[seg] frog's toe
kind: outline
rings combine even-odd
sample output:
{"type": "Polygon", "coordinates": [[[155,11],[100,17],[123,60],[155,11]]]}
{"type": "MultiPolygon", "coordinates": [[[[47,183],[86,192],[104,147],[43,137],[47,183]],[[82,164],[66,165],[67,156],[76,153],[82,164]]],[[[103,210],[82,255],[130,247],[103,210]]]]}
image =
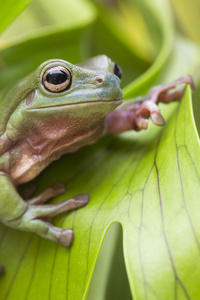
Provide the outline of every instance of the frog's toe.
{"type": "Polygon", "coordinates": [[[177,86],[181,84],[189,84],[193,90],[195,89],[195,85],[192,77],[191,76],[186,74],[187,75],[185,75],[170,83],[157,86],[153,87],[150,91],[146,98],[146,99],[150,99],[153,102],[158,104],[159,102],[168,103],[169,103],[173,101],[178,101],[182,98],[185,91],[185,86],[181,87],[177,89],[177,86]]]}
{"type": "Polygon", "coordinates": [[[58,227],[53,226],[52,224],[46,221],[45,222],[45,218],[41,219],[34,219],[30,221],[31,220],[24,220],[21,228],[24,230],[36,233],[42,237],[61,244],[62,245],[67,248],[68,247],[72,244],[74,235],[72,229],[66,229],[58,227]]]}
{"type": "Polygon", "coordinates": [[[62,230],[58,239],[58,242],[63,245],[63,246],[67,248],[71,246],[72,242],[73,242],[74,236],[73,230],[69,229],[62,229],[62,230]]]}
{"type": "Polygon", "coordinates": [[[34,219],[49,217],[51,218],[56,216],[62,213],[78,208],[85,206],[88,203],[89,199],[89,195],[87,194],[80,194],[72,198],[54,204],[38,205],[29,204],[29,207],[26,213],[27,217],[29,214],[29,218],[33,220],[34,219]]]}
{"type": "Polygon", "coordinates": [[[27,201],[27,203],[32,204],[41,204],[46,202],[50,199],[54,197],[58,196],[64,193],[65,193],[66,189],[65,184],[60,182],[59,182],[54,183],[54,184],[39,195],[27,201]]]}
{"type": "Polygon", "coordinates": [[[149,116],[150,116],[153,123],[158,126],[164,126],[165,122],[160,112],[160,110],[156,104],[149,100],[143,100],[145,101],[141,102],[139,109],[137,110],[136,117],[134,121],[134,129],[139,130],[148,128],[148,120],[149,116]]]}
{"type": "Polygon", "coordinates": [[[163,117],[160,113],[154,112],[152,113],[151,114],[151,119],[154,124],[158,126],[163,126],[165,125],[165,121],[163,117]]]}
{"type": "Polygon", "coordinates": [[[148,127],[148,119],[143,118],[142,116],[137,116],[139,117],[136,117],[134,121],[133,128],[134,129],[137,131],[144,129],[145,131],[148,127]]]}
{"type": "Polygon", "coordinates": [[[87,205],[87,204],[89,200],[89,194],[80,194],[78,195],[73,198],[74,200],[74,207],[72,207],[72,209],[75,208],[83,207],[83,206],[87,205]]]}

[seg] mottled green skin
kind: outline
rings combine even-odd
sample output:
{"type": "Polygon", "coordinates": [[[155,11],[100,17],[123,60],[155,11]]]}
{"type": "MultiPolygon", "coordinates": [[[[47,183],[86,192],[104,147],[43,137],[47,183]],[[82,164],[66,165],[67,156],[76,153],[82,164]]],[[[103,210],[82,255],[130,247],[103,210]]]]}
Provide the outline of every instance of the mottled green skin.
{"type": "Polygon", "coordinates": [[[59,158],[63,153],[72,152],[83,146],[94,142],[104,134],[104,118],[119,105],[122,101],[123,96],[119,86],[120,81],[118,77],[113,74],[113,66],[110,59],[103,55],[92,59],[82,64],[77,66],[63,60],[57,60],[57,59],[46,61],[33,72],[19,81],[14,86],[0,93],[0,109],[1,113],[0,126],[0,221],[7,226],[22,230],[35,232],[44,237],[61,243],[65,246],[69,244],[59,240],[57,229],[56,227],[48,227],[46,223],[39,219],[40,216],[47,216],[51,214],[47,211],[45,205],[36,205],[32,206],[19,195],[16,189],[16,185],[29,181],[39,174],[48,164],[54,160],[59,158]],[[42,83],[42,77],[46,69],[56,65],[64,66],[69,69],[72,75],[72,81],[71,86],[68,90],[58,93],[53,93],[45,89],[42,83]],[[57,232],[50,232],[52,228],[57,232]],[[99,82],[99,78],[104,80],[99,82]]]}

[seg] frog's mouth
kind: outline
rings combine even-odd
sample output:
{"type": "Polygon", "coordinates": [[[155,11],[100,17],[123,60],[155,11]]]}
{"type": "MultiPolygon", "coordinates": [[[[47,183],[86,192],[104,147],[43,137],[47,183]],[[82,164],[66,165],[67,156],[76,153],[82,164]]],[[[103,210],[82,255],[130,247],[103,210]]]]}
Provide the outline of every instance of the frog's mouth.
{"type": "Polygon", "coordinates": [[[120,105],[123,101],[123,98],[119,99],[111,100],[100,100],[102,99],[92,101],[78,102],[70,103],[66,103],[55,105],[43,106],[35,108],[28,108],[26,109],[31,111],[34,110],[44,109],[53,108],[57,108],[71,106],[89,105],[92,104],[104,104],[108,103],[113,104],[111,103],[115,104],[116,107],[120,105]]]}

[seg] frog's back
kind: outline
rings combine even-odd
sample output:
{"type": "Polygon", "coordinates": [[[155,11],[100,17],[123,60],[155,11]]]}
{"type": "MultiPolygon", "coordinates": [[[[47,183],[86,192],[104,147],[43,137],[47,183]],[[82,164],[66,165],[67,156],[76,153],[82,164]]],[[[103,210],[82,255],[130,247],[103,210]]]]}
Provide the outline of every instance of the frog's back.
{"type": "Polygon", "coordinates": [[[5,133],[6,127],[9,120],[12,114],[16,109],[19,104],[24,100],[27,95],[31,91],[37,86],[38,82],[37,75],[36,77],[34,72],[21,79],[11,86],[5,89],[0,92],[0,108],[1,112],[0,123],[0,137],[5,133]]]}

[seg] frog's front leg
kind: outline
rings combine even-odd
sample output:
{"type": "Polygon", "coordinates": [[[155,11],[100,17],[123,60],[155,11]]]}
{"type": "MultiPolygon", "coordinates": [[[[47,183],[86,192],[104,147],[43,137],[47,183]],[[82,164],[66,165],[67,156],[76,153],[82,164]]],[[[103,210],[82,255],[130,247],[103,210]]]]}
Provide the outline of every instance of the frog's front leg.
{"type": "Polygon", "coordinates": [[[187,75],[181,77],[175,81],[171,83],[154,87],[149,91],[148,95],[144,98],[139,98],[137,102],[137,100],[133,100],[127,101],[112,112],[107,116],[105,121],[106,127],[106,134],[114,134],[133,129],[137,131],[148,128],[148,119],[150,116],[153,123],[158,126],[164,126],[165,122],[160,112],[158,105],[159,102],[168,103],[180,100],[183,95],[185,90],[185,86],[183,86],[175,90],[174,90],[178,85],[183,84],[190,84],[193,90],[195,88],[194,83],[192,77],[187,75]]]}
{"type": "Polygon", "coordinates": [[[53,196],[59,195],[64,192],[64,187],[60,184],[53,185],[53,186],[38,196],[25,202],[16,190],[9,177],[5,174],[1,172],[0,179],[0,189],[1,193],[0,198],[0,221],[7,226],[21,230],[36,233],[41,236],[48,239],[61,244],[66,247],[70,246],[73,240],[73,231],[70,229],[65,229],[54,226],[48,221],[53,217],[67,211],[84,206],[87,204],[89,198],[88,194],[82,194],[67,200],[54,204],[50,204],[42,205],[53,196]]]}

